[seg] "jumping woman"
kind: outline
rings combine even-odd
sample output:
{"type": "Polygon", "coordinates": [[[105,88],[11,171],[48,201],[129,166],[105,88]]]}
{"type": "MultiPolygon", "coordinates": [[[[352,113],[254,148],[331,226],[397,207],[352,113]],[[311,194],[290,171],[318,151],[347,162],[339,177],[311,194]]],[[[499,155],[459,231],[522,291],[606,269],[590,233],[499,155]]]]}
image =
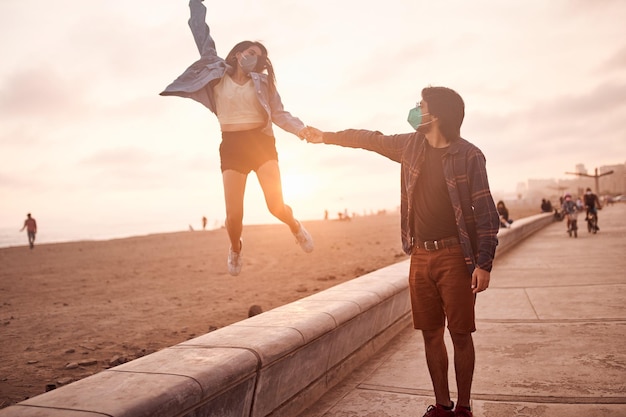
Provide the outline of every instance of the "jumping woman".
{"type": "Polygon", "coordinates": [[[228,272],[235,277],[240,273],[242,265],[242,241],[244,192],[248,175],[251,171],[255,171],[264,194],[269,212],[289,227],[302,249],[309,254],[314,248],[312,237],[294,217],[291,208],[284,203],[277,152],[272,128],[273,124],[303,139],[307,129],[304,123],[285,110],[275,86],[275,74],[265,46],[258,42],[244,41],[234,46],[225,59],[218,56],[215,44],[206,21],[206,9],[201,0],[189,0],[190,14],[189,24],[201,57],[160,94],[191,98],[203,104],[216,115],[221,127],[222,139],[219,149],[225,196],[226,220],[225,224],[231,244],[228,257],[228,272]]]}

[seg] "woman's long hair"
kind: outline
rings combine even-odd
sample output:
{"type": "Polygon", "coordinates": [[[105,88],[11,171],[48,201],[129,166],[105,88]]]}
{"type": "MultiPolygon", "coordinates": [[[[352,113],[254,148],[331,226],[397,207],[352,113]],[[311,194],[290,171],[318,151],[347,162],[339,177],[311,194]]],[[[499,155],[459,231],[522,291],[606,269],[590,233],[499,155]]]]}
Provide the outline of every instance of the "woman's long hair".
{"type": "Polygon", "coordinates": [[[267,48],[259,42],[249,41],[242,41],[235,45],[228,54],[225,60],[227,64],[228,64],[234,68],[236,68],[238,64],[236,55],[238,52],[242,52],[251,47],[256,46],[260,48],[262,52],[262,55],[258,57],[257,65],[253,71],[259,73],[265,72],[268,76],[270,91],[274,91],[276,80],[274,70],[271,62],[268,56],[267,48]]]}

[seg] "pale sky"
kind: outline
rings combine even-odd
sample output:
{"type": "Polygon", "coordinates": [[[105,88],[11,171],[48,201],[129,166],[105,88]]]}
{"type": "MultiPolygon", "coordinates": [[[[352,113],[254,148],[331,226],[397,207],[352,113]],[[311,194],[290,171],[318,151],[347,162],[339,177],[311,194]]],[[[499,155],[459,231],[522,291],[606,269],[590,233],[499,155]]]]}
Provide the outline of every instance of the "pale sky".
{"type": "MultiPolygon", "coordinates": [[[[493,193],[513,194],[518,183],[530,179],[565,178],[581,162],[592,174],[594,167],[626,163],[626,2],[621,0],[430,1],[414,0],[387,0],[383,2],[344,0],[287,1],[283,0],[206,0],[207,18],[220,55],[224,57],[236,42],[246,39],[262,41],[268,48],[285,108],[308,124],[327,131],[357,128],[376,130],[389,134],[410,132],[407,115],[426,85],[443,85],[457,90],[467,103],[462,135],[484,150],[493,193]]],[[[157,95],[199,56],[187,25],[189,3],[183,0],[83,1],[0,0],[0,228],[20,228],[28,211],[49,229],[86,230],[94,229],[164,231],[182,230],[206,216],[210,225],[225,218],[218,149],[221,136],[215,115],[193,100],[157,95]]],[[[300,219],[321,219],[325,208],[331,212],[394,209],[399,205],[400,184],[399,165],[375,153],[326,145],[308,144],[274,126],[286,200],[300,219]]],[[[266,207],[255,175],[248,180],[244,224],[274,222],[266,207]]]]}

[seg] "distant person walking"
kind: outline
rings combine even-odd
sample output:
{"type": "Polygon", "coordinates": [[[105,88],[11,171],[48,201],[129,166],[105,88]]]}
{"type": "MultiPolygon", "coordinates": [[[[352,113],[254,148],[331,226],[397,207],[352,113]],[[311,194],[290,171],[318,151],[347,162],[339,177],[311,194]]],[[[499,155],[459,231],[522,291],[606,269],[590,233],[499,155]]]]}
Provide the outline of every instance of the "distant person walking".
{"type": "Polygon", "coordinates": [[[31,215],[29,212],[23,226],[20,230],[20,233],[26,229],[28,238],[30,249],[33,249],[37,231],[37,224],[35,219],[31,215]]]}
{"type": "Polygon", "coordinates": [[[259,42],[245,41],[236,44],[225,58],[219,57],[206,20],[207,9],[200,0],[189,0],[190,14],[189,25],[201,57],[160,94],[191,98],[203,104],[216,115],[221,127],[222,141],[219,148],[224,188],[226,212],[226,227],[231,244],[228,256],[228,270],[231,275],[238,275],[242,267],[242,240],[244,195],[248,173],[255,171],[264,194],[267,206],[271,214],[287,225],[304,251],[311,252],[314,247],[312,238],[299,221],[294,218],[291,207],[284,203],[278,159],[272,125],[276,124],[284,130],[303,138],[307,130],[305,124],[285,110],[275,84],[275,75],[266,47],[259,42]]]}

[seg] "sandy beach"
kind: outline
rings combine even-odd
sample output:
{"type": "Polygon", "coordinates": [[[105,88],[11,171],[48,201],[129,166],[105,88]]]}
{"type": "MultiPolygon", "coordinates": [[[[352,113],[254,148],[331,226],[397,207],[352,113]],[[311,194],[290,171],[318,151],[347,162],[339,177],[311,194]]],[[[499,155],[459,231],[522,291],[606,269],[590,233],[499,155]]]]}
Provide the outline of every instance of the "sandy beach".
{"type": "MultiPolygon", "coordinates": [[[[32,251],[26,246],[0,249],[0,409],[7,406],[114,366],[247,318],[250,306],[258,305],[265,311],[307,296],[382,267],[407,259],[401,249],[399,213],[358,217],[348,221],[331,220],[303,222],[315,239],[314,253],[304,254],[285,225],[244,225],[244,267],[238,278],[228,275],[226,264],[228,241],[225,229],[161,234],[104,241],[89,241],[38,245],[32,251]]],[[[529,213],[511,211],[513,217],[520,218],[539,211],[533,208],[529,213]]]]}

